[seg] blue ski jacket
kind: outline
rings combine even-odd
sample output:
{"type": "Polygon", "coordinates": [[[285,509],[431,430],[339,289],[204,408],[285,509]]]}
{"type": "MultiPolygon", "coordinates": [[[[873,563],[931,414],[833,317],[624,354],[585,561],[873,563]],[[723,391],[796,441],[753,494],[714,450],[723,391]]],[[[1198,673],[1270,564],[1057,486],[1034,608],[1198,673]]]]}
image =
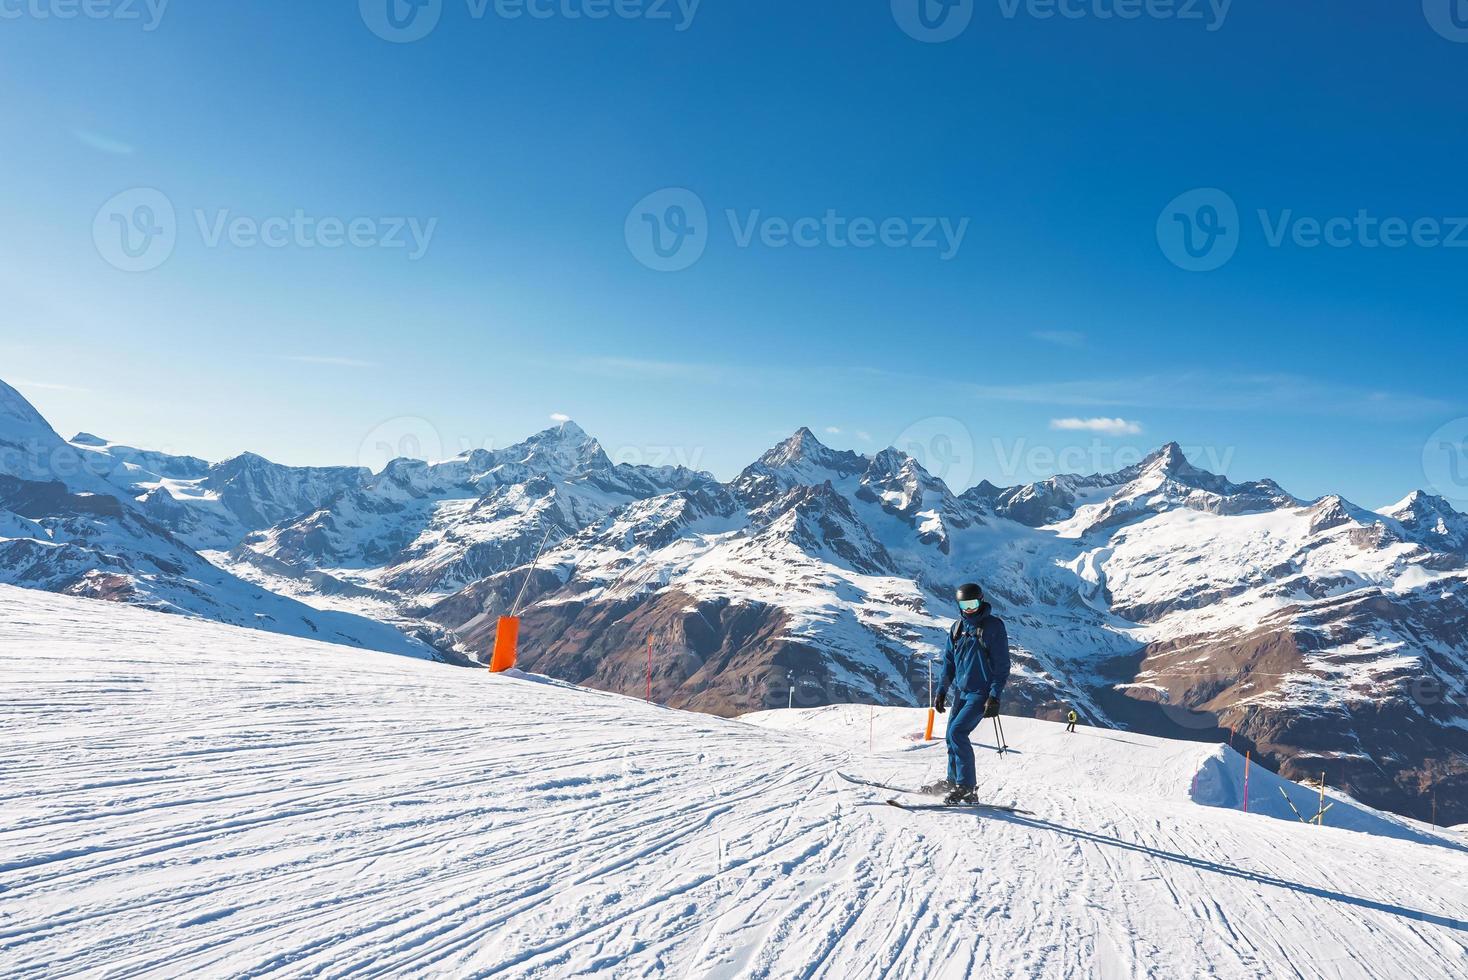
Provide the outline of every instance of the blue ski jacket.
{"type": "Polygon", "coordinates": [[[976,614],[962,616],[951,633],[945,654],[940,691],[954,690],[958,694],[999,698],[1010,676],[1011,660],[1006,627],[1002,620],[993,615],[990,604],[985,601],[976,614]]]}

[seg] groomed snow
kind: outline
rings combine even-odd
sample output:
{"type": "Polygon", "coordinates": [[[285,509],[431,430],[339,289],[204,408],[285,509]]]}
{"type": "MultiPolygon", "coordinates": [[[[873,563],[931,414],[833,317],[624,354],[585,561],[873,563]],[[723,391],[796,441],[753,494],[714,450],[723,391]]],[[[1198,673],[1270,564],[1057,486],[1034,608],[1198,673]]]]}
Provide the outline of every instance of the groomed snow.
{"type": "MultiPolygon", "coordinates": [[[[1461,838],[1339,801],[1323,829],[1300,825],[1290,814],[1248,815],[1229,808],[1241,767],[1225,748],[1008,719],[1011,756],[979,750],[985,796],[1035,810],[1034,818],[900,812],[832,772],[915,783],[941,771],[942,747],[914,742],[920,711],[843,706],[719,721],[531,677],[488,674],[0,586],[0,975],[340,976],[1039,977],[1462,977],[1468,970],[1468,856],[1461,838]],[[1337,814],[1372,833],[1330,825],[1337,814]]],[[[1252,793],[1304,802],[1311,794],[1254,769],[1252,793]]]]}

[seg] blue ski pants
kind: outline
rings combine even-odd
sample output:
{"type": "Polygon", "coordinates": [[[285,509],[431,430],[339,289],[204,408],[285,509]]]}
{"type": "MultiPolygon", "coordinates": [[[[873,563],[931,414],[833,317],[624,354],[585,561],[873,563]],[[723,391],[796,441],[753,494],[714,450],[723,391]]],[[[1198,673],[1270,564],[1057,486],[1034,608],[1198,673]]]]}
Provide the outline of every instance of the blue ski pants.
{"type": "Polygon", "coordinates": [[[947,727],[946,739],[948,750],[948,778],[951,783],[971,787],[977,786],[975,758],[971,735],[983,720],[985,695],[956,695],[951,709],[947,727]]]}

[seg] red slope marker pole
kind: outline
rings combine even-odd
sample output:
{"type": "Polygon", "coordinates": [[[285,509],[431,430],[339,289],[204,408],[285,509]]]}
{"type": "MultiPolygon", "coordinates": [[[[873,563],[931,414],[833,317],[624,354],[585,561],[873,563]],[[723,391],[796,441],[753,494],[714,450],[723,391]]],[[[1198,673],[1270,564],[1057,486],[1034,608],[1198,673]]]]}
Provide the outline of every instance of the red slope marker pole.
{"type": "Polygon", "coordinates": [[[653,649],[653,638],[651,633],[648,638],[647,682],[647,701],[652,702],[652,671],[653,649]]]}
{"type": "Polygon", "coordinates": [[[1246,755],[1246,762],[1244,772],[1243,799],[1244,811],[1249,813],[1249,781],[1251,761],[1251,749],[1246,755]]]}

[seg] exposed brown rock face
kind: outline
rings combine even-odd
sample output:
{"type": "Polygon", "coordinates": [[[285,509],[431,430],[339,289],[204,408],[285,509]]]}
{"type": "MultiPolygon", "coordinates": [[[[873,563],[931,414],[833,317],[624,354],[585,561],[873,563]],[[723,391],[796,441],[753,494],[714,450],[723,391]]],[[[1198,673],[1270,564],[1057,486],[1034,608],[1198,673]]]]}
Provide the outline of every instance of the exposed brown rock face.
{"type": "MultiPolygon", "coordinates": [[[[1329,782],[1374,805],[1428,820],[1435,787],[1439,822],[1453,824],[1468,821],[1468,728],[1461,727],[1461,663],[1449,655],[1399,658],[1387,662],[1357,645],[1387,635],[1430,634],[1462,649],[1468,649],[1461,593],[1447,593],[1429,605],[1379,593],[1357,592],[1310,607],[1283,609],[1252,630],[1230,634],[1186,637],[1150,645],[1144,651],[1132,686],[1124,687],[1129,700],[1155,703],[1180,730],[1235,729],[1237,747],[1252,749],[1260,761],[1291,779],[1329,782]]],[[[1161,726],[1155,720],[1140,726],[1156,732],[1161,726]]]]}
{"type": "MultiPolygon", "coordinates": [[[[848,672],[873,676],[865,664],[842,663],[820,647],[789,639],[787,614],[775,606],[753,602],[698,600],[676,589],[622,601],[559,599],[553,603],[531,603],[522,616],[519,667],[578,684],[638,697],[647,695],[649,643],[652,639],[652,698],[659,703],[728,717],[791,703],[791,674],[796,706],[875,700],[868,689],[851,684],[848,672]]],[[[507,612],[518,585],[508,576],[459,594],[429,611],[433,620],[456,630],[464,647],[486,661],[492,651],[500,614],[507,612]]],[[[916,703],[915,676],[905,684],[889,684],[892,702],[916,703]]],[[[893,650],[893,670],[912,669],[904,650],[893,650]]],[[[558,583],[550,573],[539,572],[530,591],[558,583]]]]}

